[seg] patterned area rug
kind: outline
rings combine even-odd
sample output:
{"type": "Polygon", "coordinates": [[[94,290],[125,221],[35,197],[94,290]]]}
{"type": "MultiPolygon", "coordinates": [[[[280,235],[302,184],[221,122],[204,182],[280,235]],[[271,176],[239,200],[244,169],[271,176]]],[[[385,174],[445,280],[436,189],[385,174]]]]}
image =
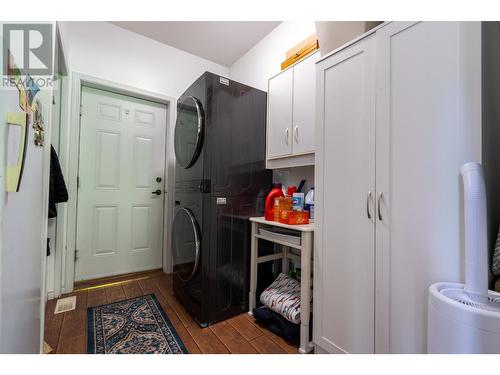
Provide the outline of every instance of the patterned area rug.
{"type": "Polygon", "coordinates": [[[96,307],[89,307],[87,312],[88,320],[88,334],[87,353],[92,354],[180,354],[188,352],[154,294],[147,295],[96,307]]]}

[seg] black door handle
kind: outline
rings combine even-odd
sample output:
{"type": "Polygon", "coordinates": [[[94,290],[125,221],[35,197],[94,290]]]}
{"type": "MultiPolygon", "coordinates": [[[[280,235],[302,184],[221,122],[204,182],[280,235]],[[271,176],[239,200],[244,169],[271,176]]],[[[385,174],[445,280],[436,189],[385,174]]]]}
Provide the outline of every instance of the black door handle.
{"type": "Polygon", "coordinates": [[[160,189],[156,189],[158,190],[152,192],[152,194],[158,195],[162,195],[160,194],[162,193],[160,189]]]}

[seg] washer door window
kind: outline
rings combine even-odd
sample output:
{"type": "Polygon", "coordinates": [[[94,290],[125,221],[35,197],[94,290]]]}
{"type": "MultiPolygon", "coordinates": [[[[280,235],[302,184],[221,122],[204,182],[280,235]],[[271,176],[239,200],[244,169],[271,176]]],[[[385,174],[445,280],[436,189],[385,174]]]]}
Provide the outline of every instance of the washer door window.
{"type": "Polygon", "coordinates": [[[195,163],[199,156],[203,145],[204,123],[204,115],[202,106],[199,100],[192,96],[189,96],[178,104],[178,111],[175,129],[174,142],[175,153],[177,162],[181,167],[186,169],[191,167],[195,163]]]}
{"type": "Polygon", "coordinates": [[[180,208],[174,219],[172,234],[173,266],[173,270],[182,281],[190,281],[195,275],[199,266],[201,245],[200,240],[199,226],[192,212],[186,208],[180,208]]]}

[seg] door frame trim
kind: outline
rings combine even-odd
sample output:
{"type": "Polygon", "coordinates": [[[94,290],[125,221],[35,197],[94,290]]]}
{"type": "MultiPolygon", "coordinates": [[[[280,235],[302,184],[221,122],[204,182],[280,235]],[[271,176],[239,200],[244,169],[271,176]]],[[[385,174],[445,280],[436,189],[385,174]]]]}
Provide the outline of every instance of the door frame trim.
{"type": "Polygon", "coordinates": [[[79,149],[81,92],[83,86],[109,91],[115,93],[134,97],[166,105],[167,114],[165,154],[165,174],[164,225],[162,259],[162,267],[165,272],[170,273],[172,269],[172,259],[170,242],[173,207],[174,173],[175,159],[173,147],[173,136],[176,114],[176,98],[93,76],[78,72],[73,72],[70,77],[69,109],[65,120],[69,125],[66,131],[61,132],[60,145],[60,159],[64,161],[62,168],[66,180],[69,196],[69,200],[64,211],[63,228],[57,228],[58,233],[62,233],[63,239],[61,268],[55,270],[55,290],[59,292],[56,298],[61,294],[72,292],[74,287],[75,267],[74,257],[76,248],[77,210],[77,180],[79,168],[79,152],[74,151],[79,149]]]}

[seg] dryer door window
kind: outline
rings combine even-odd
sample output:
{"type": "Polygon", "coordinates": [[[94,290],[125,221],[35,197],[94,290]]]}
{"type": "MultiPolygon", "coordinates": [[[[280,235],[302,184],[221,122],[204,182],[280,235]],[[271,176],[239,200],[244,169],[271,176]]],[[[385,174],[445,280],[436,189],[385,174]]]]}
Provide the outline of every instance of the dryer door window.
{"type": "Polygon", "coordinates": [[[173,270],[182,281],[189,281],[194,277],[198,269],[200,260],[201,240],[198,224],[192,212],[187,208],[180,208],[176,214],[174,219],[172,233],[173,269],[173,270]]]}
{"type": "Polygon", "coordinates": [[[192,96],[188,96],[178,104],[178,108],[174,139],[174,145],[176,158],[177,162],[181,167],[186,169],[191,167],[195,163],[199,156],[203,146],[204,124],[204,115],[202,106],[199,100],[192,96]]]}

